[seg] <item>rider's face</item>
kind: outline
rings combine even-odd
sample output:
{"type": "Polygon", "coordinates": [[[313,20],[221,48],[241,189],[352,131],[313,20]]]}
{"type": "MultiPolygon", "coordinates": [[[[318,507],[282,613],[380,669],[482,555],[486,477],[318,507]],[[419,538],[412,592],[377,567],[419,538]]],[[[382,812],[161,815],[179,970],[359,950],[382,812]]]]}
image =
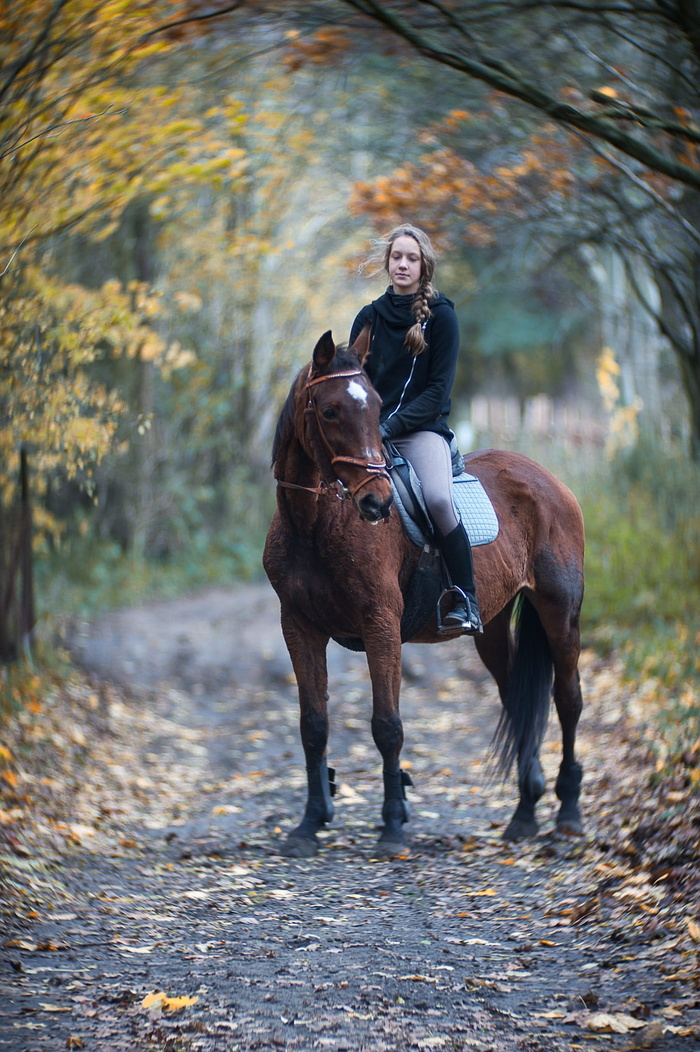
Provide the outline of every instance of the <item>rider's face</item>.
{"type": "Polygon", "coordinates": [[[394,292],[401,294],[413,294],[417,292],[419,287],[422,267],[422,259],[420,247],[415,239],[408,235],[401,235],[395,239],[391,247],[388,262],[388,271],[394,292]]]}

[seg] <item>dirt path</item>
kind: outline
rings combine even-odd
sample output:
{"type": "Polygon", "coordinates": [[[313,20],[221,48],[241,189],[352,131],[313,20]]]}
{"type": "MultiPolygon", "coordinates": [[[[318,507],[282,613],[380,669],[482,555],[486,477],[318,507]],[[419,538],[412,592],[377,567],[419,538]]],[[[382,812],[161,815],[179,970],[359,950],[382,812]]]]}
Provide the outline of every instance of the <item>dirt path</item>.
{"type": "Polygon", "coordinates": [[[514,787],[491,784],[485,760],[499,713],[496,691],[468,641],[406,649],[402,703],[406,741],[404,759],[416,786],[410,793],[412,855],[408,860],[378,861],[373,856],[380,806],[380,765],[369,731],[368,683],[363,657],[330,645],[332,727],[330,761],[337,769],[336,817],[317,860],[282,859],[277,847],[303,810],[304,780],[295,691],[279,627],[276,600],[266,585],[253,585],[110,615],[75,631],[72,650],[90,675],[69,703],[85,722],[72,731],[81,766],[72,773],[70,820],[28,826],[10,840],[8,926],[2,952],[0,1050],[23,1052],[77,1048],[106,1050],[406,1050],[411,1049],[540,1050],[657,1048],[669,1052],[700,1048],[700,1001],[697,960],[698,903],[687,894],[683,856],[662,857],[645,844],[660,814],[673,815],[674,799],[659,800],[649,789],[650,766],[632,731],[633,706],[611,667],[586,654],[582,677],[587,706],[581,730],[587,836],[571,842],[551,833],[556,801],[551,787],[560,756],[554,720],[542,755],[550,787],[540,806],[543,833],[525,846],[504,845],[499,837],[515,805],[514,787]]]}

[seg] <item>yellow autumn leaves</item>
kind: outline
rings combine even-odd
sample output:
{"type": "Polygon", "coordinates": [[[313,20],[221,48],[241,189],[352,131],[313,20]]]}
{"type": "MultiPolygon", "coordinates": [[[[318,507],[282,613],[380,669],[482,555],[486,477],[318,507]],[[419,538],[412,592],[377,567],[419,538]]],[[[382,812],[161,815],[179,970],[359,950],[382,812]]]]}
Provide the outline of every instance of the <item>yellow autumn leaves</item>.
{"type": "Polygon", "coordinates": [[[159,991],[148,994],[141,1003],[143,1008],[171,1012],[179,1011],[183,1008],[193,1005],[198,1001],[198,997],[182,996],[171,997],[163,991],[159,991]]]}
{"type": "Polygon", "coordinates": [[[638,435],[638,418],[642,405],[641,400],[636,396],[629,405],[624,403],[620,380],[621,370],[613,349],[605,346],[599,355],[596,371],[596,376],[603,403],[610,418],[610,433],[608,441],[608,453],[630,447],[636,442],[638,435]]]}
{"type": "Polygon", "coordinates": [[[69,5],[50,5],[40,0],[9,0],[0,13],[0,67],[21,72],[9,79],[0,99],[0,273],[3,279],[0,300],[0,406],[0,489],[12,500],[21,445],[30,448],[34,491],[40,495],[57,470],[90,486],[93,469],[113,446],[126,401],[114,393],[112,375],[100,364],[115,357],[151,364],[167,376],[193,362],[192,353],[162,335],[161,303],[142,280],[128,285],[112,280],[90,289],[64,278],[76,269],[64,235],[78,233],[97,243],[116,230],[127,207],[141,197],[165,200],[175,185],[237,179],[246,166],[246,152],[233,140],[246,121],[239,104],[233,98],[201,114],[193,104],[191,85],[173,75],[168,63],[177,41],[159,32],[164,8],[139,0],[113,0],[106,4],[75,0],[69,5]]]}

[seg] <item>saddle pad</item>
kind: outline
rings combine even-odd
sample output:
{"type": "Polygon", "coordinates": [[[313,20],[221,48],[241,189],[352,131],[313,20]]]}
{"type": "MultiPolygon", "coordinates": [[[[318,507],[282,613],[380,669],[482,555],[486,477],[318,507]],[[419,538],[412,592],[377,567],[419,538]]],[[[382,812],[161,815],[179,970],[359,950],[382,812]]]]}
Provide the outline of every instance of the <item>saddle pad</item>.
{"type": "Polygon", "coordinates": [[[481,483],[475,476],[464,472],[453,479],[453,497],[455,505],[467,532],[471,545],[475,546],[491,542],[498,536],[499,530],[498,518],[492,504],[481,483]]]}
{"type": "MultiPolygon", "coordinates": [[[[472,546],[488,543],[496,539],[499,531],[498,520],[493,506],[480,481],[474,476],[465,472],[453,478],[453,497],[455,506],[468,534],[472,546]]],[[[394,468],[390,472],[395,506],[407,534],[414,544],[422,548],[428,540],[424,526],[427,516],[419,481],[409,464],[410,490],[406,484],[406,480],[394,468]]]]}

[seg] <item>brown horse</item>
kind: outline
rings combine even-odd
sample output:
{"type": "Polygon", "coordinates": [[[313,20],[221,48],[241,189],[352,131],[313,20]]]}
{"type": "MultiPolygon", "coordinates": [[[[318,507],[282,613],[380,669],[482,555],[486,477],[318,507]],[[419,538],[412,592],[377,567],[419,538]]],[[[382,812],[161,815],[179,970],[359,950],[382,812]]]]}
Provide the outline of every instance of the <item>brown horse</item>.
{"type": "MultiPolygon", "coordinates": [[[[368,349],[368,328],[349,350],[335,347],[330,331],[320,338],[311,361],[297,376],[280,416],[273,446],[273,468],[278,483],[277,504],[263,556],[264,568],[280,600],[282,629],[298,683],[301,737],[306,759],[308,794],[303,821],[286,837],[284,853],[307,858],[318,850],[317,831],[332,818],[333,772],[327,765],[328,715],[326,648],[330,639],[361,641],[368,662],[373,697],[372,734],[383,761],[384,795],[379,853],[386,856],[407,854],[403,825],[408,817],[404,787],[411,782],[399,766],[404,734],[399,713],[401,674],[402,615],[421,551],[406,536],[396,513],[391,514],[392,492],[383,457],[379,425],[380,399],[362,368],[368,349]]],[[[582,706],[578,672],[580,611],[583,593],[584,521],[572,492],[548,471],[521,454],[488,449],[465,457],[469,472],[479,478],[494,504],[500,525],[497,540],[474,548],[475,574],[485,633],[474,638],[478,653],[497,684],[504,707],[496,737],[504,777],[517,759],[520,801],[504,836],[512,840],[536,833],[535,806],[545,788],[539,753],[547,722],[552,691],[562,730],[563,756],[555,788],[561,803],[556,822],[558,830],[578,835],[582,830],[578,801],[582,772],[574,753],[576,727],[582,706]]],[[[435,613],[409,638],[415,642],[441,642],[435,613]]]]}

